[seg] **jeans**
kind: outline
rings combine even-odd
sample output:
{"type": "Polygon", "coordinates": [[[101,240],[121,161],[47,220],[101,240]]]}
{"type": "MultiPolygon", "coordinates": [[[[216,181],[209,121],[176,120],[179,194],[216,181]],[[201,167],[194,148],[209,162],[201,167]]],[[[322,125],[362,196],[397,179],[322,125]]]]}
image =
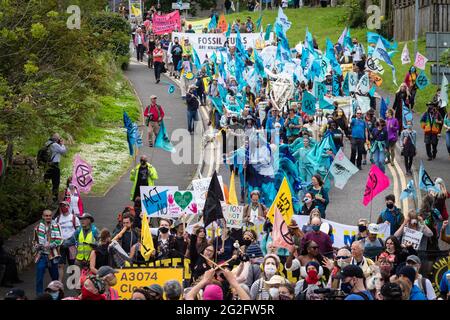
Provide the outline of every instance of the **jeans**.
{"type": "Polygon", "coordinates": [[[163,68],[163,62],[154,62],[154,66],[155,80],[159,81],[160,80],[160,76],[162,72],[163,68]]]}
{"type": "Polygon", "coordinates": [[[450,156],[450,131],[449,129],[446,133],[446,144],[447,150],[450,156]]]}
{"type": "Polygon", "coordinates": [[[59,275],[58,268],[58,263],[57,258],[50,260],[48,259],[48,255],[42,254],[41,254],[40,258],[36,265],[36,294],[38,295],[43,293],[44,291],[43,280],[44,282],[44,277],[46,269],[48,269],[52,280],[58,280],[59,275]]]}
{"type": "Polygon", "coordinates": [[[378,147],[372,154],[372,155],[375,165],[379,167],[382,172],[385,172],[385,164],[384,166],[385,158],[385,150],[380,150],[378,147]]]}
{"type": "Polygon", "coordinates": [[[354,165],[355,163],[355,158],[356,160],[356,165],[359,169],[361,167],[362,153],[363,155],[364,145],[364,139],[352,138],[351,143],[351,155],[350,160],[354,165]]]}
{"type": "Polygon", "coordinates": [[[197,119],[197,110],[193,111],[188,110],[187,113],[188,131],[191,132],[189,133],[194,132],[195,126],[195,122],[197,119]]]}

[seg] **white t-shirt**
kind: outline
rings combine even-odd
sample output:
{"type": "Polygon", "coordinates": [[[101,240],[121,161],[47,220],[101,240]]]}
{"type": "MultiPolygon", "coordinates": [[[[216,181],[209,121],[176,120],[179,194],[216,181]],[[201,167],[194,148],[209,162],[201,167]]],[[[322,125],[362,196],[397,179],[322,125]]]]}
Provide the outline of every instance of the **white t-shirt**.
{"type": "MultiPolygon", "coordinates": [[[[74,228],[73,221],[73,214],[68,214],[67,216],[61,215],[56,220],[60,226],[61,230],[61,234],[64,240],[66,240],[73,236],[74,233],[76,229],[74,228]]],[[[80,224],[79,219],[75,216],[75,226],[79,228],[80,224]]]]}
{"type": "Polygon", "coordinates": [[[78,218],[80,214],[78,205],[79,197],[78,195],[71,195],[70,200],[70,212],[74,213],[78,218]]]}

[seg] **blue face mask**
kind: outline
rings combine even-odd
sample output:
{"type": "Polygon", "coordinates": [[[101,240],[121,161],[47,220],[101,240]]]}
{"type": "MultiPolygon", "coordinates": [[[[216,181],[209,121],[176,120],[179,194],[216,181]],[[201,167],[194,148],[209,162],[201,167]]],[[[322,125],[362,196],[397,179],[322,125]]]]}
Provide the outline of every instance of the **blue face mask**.
{"type": "Polygon", "coordinates": [[[316,232],[320,230],[320,226],[314,225],[312,226],[312,230],[316,232]]]}
{"type": "Polygon", "coordinates": [[[53,300],[57,300],[59,296],[59,292],[58,291],[56,292],[49,292],[49,293],[52,297],[53,300]]]}
{"type": "Polygon", "coordinates": [[[353,286],[350,282],[344,283],[343,281],[341,284],[341,291],[345,293],[346,294],[350,294],[352,292],[353,286]]]}

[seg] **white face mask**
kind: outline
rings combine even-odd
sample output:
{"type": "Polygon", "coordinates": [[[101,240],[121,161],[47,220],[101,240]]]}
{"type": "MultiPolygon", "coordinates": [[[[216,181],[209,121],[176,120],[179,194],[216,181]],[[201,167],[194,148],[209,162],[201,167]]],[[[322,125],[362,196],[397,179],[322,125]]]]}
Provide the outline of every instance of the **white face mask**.
{"type": "Polygon", "coordinates": [[[265,275],[268,277],[273,277],[271,276],[275,275],[276,271],[277,271],[275,266],[273,265],[265,265],[264,268],[265,275]]]}
{"type": "Polygon", "coordinates": [[[270,288],[269,291],[269,295],[273,298],[271,299],[278,300],[279,298],[279,289],[277,288],[270,288]]]}
{"type": "Polygon", "coordinates": [[[347,261],[340,259],[342,260],[338,260],[337,263],[338,265],[341,269],[350,264],[349,262],[345,262],[347,261]]]}

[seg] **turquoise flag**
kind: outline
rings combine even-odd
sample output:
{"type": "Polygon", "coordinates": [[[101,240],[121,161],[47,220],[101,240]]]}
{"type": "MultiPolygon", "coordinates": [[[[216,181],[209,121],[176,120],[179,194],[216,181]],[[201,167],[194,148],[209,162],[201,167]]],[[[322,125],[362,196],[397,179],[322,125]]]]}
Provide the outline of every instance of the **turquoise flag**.
{"type": "Polygon", "coordinates": [[[308,27],[307,26],[306,31],[305,40],[308,45],[308,49],[312,52],[314,52],[314,45],[313,38],[312,34],[308,31],[308,27]]]}
{"type": "Polygon", "coordinates": [[[266,27],[265,34],[265,38],[264,36],[265,41],[268,41],[270,38],[270,34],[272,29],[272,25],[270,24],[269,23],[266,27]]]}
{"type": "Polygon", "coordinates": [[[437,187],[424,168],[422,160],[420,164],[419,175],[419,188],[422,190],[427,192],[431,190],[436,192],[440,192],[440,189],[437,187]]]}
{"type": "Polygon", "coordinates": [[[380,104],[380,117],[384,120],[386,120],[386,112],[388,108],[388,102],[387,104],[383,97],[382,96],[382,98],[380,104]]]}
{"type": "Polygon", "coordinates": [[[304,91],[302,101],[302,111],[309,115],[314,115],[316,111],[316,97],[307,91],[304,91]]]}
{"type": "Polygon", "coordinates": [[[417,193],[414,185],[414,181],[412,180],[410,180],[407,185],[406,189],[403,190],[400,195],[400,200],[403,200],[411,197],[414,199],[418,198],[417,197],[417,193]]]}
{"type": "Polygon", "coordinates": [[[330,101],[328,98],[324,97],[320,99],[319,100],[319,108],[322,109],[334,110],[335,107],[334,106],[330,101]]]}
{"type": "Polygon", "coordinates": [[[237,30],[236,43],[236,48],[237,52],[244,56],[246,59],[248,56],[248,54],[242,42],[241,36],[239,30],[237,30]]]}
{"type": "Polygon", "coordinates": [[[226,35],[227,38],[229,38],[231,34],[231,25],[232,24],[228,23],[228,28],[225,35],[226,35]]]}
{"type": "Polygon", "coordinates": [[[367,42],[370,43],[377,43],[380,38],[383,43],[385,48],[390,50],[394,50],[398,47],[398,43],[397,42],[393,42],[392,44],[386,39],[380,35],[374,32],[369,32],[371,31],[367,32],[367,42]]]}
{"type": "Polygon", "coordinates": [[[340,87],[339,80],[337,74],[333,74],[332,85],[332,93],[334,97],[340,96],[340,87]]]}
{"type": "Polygon", "coordinates": [[[349,74],[347,71],[347,73],[344,80],[343,85],[342,83],[342,88],[344,96],[348,96],[350,95],[349,86],[349,74]]]}
{"type": "Polygon", "coordinates": [[[223,103],[221,98],[220,97],[216,97],[210,96],[212,97],[209,97],[212,103],[215,108],[219,113],[221,115],[223,115],[223,103]]]}
{"type": "Polygon", "coordinates": [[[336,58],[334,50],[334,47],[331,41],[327,38],[326,43],[327,44],[326,51],[326,56],[329,60],[332,68],[337,75],[342,75],[342,70],[339,63],[336,58]]]}
{"type": "Polygon", "coordinates": [[[416,86],[421,90],[428,86],[429,82],[429,81],[424,71],[421,71],[419,75],[417,76],[416,81],[416,86]]]}
{"type": "Polygon", "coordinates": [[[228,92],[227,91],[221,84],[218,84],[218,88],[219,94],[222,100],[225,100],[227,96],[228,92]]]}
{"type": "Polygon", "coordinates": [[[261,25],[262,21],[262,13],[256,22],[256,29],[257,31],[260,30],[261,25]]]}
{"type": "Polygon", "coordinates": [[[375,93],[376,89],[376,87],[377,86],[373,85],[372,86],[368,93],[369,93],[370,96],[373,97],[375,93]]]}
{"type": "Polygon", "coordinates": [[[162,122],[161,120],[160,129],[156,138],[155,142],[155,146],[156,148],[160,148],[166,151],[173,153],[176,151],[169,138],[166,131],[163,120],[162,122]]]}
{"type": "Polygon", "coordinates": [[[257,50],[254,50],[254,58],[255,62],[254,64],[255,70],[260,76],[264,78],[266,77],[266,73],[264,69],[264,64],[262,59],[257,50]]]}
{"type": "Polygon", "coordinates": [[[208,27],[208,30],[211,30],[216,28],[217,26],[217,19],[215,15],[214,14],[210,20],[208,27]]]}
{"type": "Polygon", "coordinates": [[[130,156],[134,155],[134,146],[136,142],[136,132],[137,126],[134,125],[128,115],[126,111],[124,111],[123,114],[124,127],[127,129],[127,141],[129,149],[130,156]]]}
{"type": "Polygon", "coordinates": [[[327,90],[326,86],[321,82],[317,81],[314,81],[314,94],[317,99],[322,99],[325,94],[326,94],[327,90]]]}
{"type": "Polygon", "coordinates": [[[194,47],[193,50],[193,58],[195,66],[197,70],[201,70],[201,65],[200,60],[196,51],[194,47]]]}

